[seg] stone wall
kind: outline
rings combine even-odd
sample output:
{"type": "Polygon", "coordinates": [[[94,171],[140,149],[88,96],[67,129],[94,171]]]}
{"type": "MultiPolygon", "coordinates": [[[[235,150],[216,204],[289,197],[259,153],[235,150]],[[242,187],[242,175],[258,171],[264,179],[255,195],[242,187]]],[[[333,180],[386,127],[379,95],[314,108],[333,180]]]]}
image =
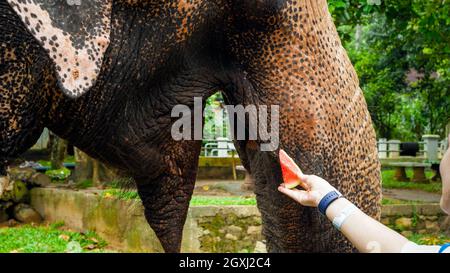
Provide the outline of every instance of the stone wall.
{"type": "Polygon", "coordinates": [[[114,248],[126,251],[137,252],[162,252],[162,248],[159,243],[157,237],[148,225],[143,215],[143,207],[139,202],[132,200],[128,201],[102,197],[101,194],[52,188],[33,188],[30,194],[30,203],[44,218],[47,222],[58,222],[63,221],[66,226],[76,231],[83,232],[90,230],[97,232],[103,238],[114,248]]]}
{"type": "MultiPolygon", "coordinates": [[[[143,215],[143,208],[138,200],[122,200],[111,198],[105,198],[94,192],[76,191],[52,188],[36,188],[31,191],[31,205],[49,222],[64,221],[66,226],[78,231],[94,230],[112,246],[123,251],[136,252],[163,252],[155,234],[148,225],[143,215]]],[[[261,234],[261,221],[260,214],[256,206],[193,206],[189,211],[183,234],[182,252],[265,252],[264,241],[261,234]]],[[[383,222],[402,232],[440,232],[447,228],[443,225],[445,217],[439,208],[438,204],[424,204],[422,205],[389,205],[382,207],[383,222]]]]}
{"type": "Polygon", "coordinates": [[[24,223],[38,223],[42,220],[39,214],[26,204],[29,200],[29,189],[38,186],[45,186],[51,183],[51,179],[47,176],[34,170],[35,169],[29,168],[12,168],[8,170],[9,176],[4,177],[0,177],[0,225],[4,225],[6,221],[12,224],[16,221],[24,223]]]}
{"type": "Polygon", "coordinates": [[[265,252],[263,240],[261,233],[261,218],[256,206],[195,206],[190,208],[188,216],[189,220],[194,222],[199,234],[198,240],[200,252],[217,252],[221,253],[228,252],[238,252],[242,253],[255,252],[265,252]]]}
{"type": "Polygon", "coordinates": [[[450,217],[444,214],[441,210],[438,204],[422,204],[418,205],[394,205],[384,206],[383,209],[382,223],[392,228],[401,233],[405,236],[409,236],[413,233],[426,234],[433,234],[444,233],[449,234],[450,217]]]}
{"type": "MultiPolygon", "coordinates": [[[[112,198],[106,198],[95,192],[77,191],[53,188],[34,188],[30,195],[31,205],[49,222],[63,221],[67,227],[80,232],[90,230],[95,231],[113,247],[124,251],[135,252],[163,252],[162,248],[156,236],[145,220],[143,207],[139,200],[123,200],[112,198]]],[[[195,206],[190,208],[183,232],[182,252],[265,252],[261,234],[261,222],[259,212],[255,206],[195,206]]]]}

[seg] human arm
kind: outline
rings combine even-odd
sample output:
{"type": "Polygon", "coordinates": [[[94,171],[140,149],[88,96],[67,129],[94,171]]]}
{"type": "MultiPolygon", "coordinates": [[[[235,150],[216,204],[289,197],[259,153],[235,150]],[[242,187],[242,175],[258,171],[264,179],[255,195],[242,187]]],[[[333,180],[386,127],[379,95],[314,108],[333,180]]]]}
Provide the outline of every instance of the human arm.
{"type": "Polygon", "coordinates": [[[442,182],[442,196],[440,201],[440,205],[443,211],[444,211],[448,214],[450,214],[450,133],[447,139],[449,143],[448,148],[442,159],[440,163],[440,171],[442,182]]]}
{"type": "MultiPolygon", "coordinates": [[[[404,246],[410,243],[408,239],[391,229],[370,217],[360,210],[356,208],[346,219],[342,225],[340,230],[357,249],[361,252],[401,252],[404,246]]],[[[301,204],[307,206],[317,207],[322,198],[328,193],[336,189],[323,179],[314,175],[310,175],[298,174],[300,179],[302,180],[308,189],[303,190],[295,189],[288,189],[281,185],[278,187],[279,191],[285,194],[301,204]]],[[[344,198],[340,198],[330,204],[326,211],[327,218],[331,221],[341,213],[343,209],[351,205],[351,202],[344,198]]]]}

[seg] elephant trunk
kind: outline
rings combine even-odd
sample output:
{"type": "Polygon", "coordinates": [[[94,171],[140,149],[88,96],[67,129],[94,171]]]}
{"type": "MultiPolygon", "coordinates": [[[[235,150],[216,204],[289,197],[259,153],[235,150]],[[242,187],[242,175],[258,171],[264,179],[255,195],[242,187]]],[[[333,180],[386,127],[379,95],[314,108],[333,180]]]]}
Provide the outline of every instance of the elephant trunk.
{"type": "MultiPolygon", "coordinates": [[[[325,0],[286,2],[286,7],[267,24],[271,27],[263,31],[247,30],[235,34],[232,42],[235,56],[241,64],[241,76],[234,76],[234,88],[226,91],[226,98],[233,104],[279,105],[279,148],[286,150],[305,173],[318,175],[326,179],[337,188],[350,200],[371,216],[376,218],[380,216],[381,189],[380,182],[380,165],[377,155],[375,134],[365,100],[359,85],[358,78],[340,41],[325,0]]],[[[332,227],[328,220],[315,209],[302,207],[283,196],[277,191],[277,187],[282,181],[279,159],[275,151],[263,152],[258,145],[249,145],[250,141],[237,141],[237,148],[246,167],[251,173],[256,183],[256,192],[258,205],[263,217],[264,229],[269,251],[276,252],[321,251],[319,252],[354,251],[353,247],[332,227]]]]}

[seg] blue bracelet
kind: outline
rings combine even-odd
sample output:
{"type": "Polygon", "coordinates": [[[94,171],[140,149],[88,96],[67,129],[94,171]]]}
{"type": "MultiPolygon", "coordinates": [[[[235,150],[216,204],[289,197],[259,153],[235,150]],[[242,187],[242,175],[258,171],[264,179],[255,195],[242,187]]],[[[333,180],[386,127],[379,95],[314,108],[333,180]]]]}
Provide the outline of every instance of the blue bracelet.
{"type": "Polygon", "coordinates": [[[336,191],[331,191],[324,196],[319,203],[318,208],[320,212],[325,216],[326,210],[330,204],[342,196],[341,194],[340,194],[336,191]]]}

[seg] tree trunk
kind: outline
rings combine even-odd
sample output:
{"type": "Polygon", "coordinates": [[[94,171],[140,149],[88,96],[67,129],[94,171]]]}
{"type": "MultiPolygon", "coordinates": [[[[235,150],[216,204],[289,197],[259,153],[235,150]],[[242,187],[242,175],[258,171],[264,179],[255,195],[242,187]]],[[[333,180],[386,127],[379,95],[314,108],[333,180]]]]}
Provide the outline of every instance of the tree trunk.
{"type": "Polygon", "coordinates": [[[54,134],[50,132],[50,136],[51,162],[51,168],[54,169],[58,169],[63,168],[64,159],[66,155],[67,145],[67,141],[58,137],[54,134]]]}
{"type": "Polygon", "coordinates": [[[72,178],[76,183],[81,182],[87,180],[91,180],[94,187],[102,187],[105,183],[110,182],[118,178],[118,176],[114,169],[88,156],[87,154],[76,148],[74,148],[75,160],[76,165],[74,170],[72,174],[72,178]]]}
{"type": "Polygon", "coordinates": [[[72,173],[72,177],[75,182],[80,182],[89,179],[91,179],[91,175],[93,166],[92,167],[92,162],[87,154],[76,148],[74,148],[74,152],[75,162],[76,163],[74,171],[72,173]]]}

